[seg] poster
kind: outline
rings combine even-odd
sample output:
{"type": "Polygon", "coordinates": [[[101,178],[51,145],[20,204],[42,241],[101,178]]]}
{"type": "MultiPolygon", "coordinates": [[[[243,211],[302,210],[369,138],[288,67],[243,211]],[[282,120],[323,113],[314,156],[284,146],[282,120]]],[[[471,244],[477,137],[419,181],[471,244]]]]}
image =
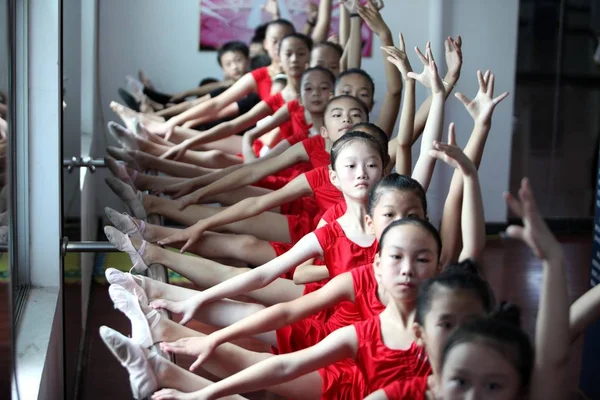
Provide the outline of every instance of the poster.
{"type": "MultiPolygon", "coordinates": [[[[213,51],[227,41],[238,40],[249,43],[254,33],[254,29],[258,26],[269,21],[272,17],[260,9],[266,0],[200,0],[200,14],[199,51],[213,51]]],[[[302,31],[307,19],[306,11],[311,0],[279,0],[281,18],[289,20],[293,23],[297,31],[302,31]]],[[[363,57],[370,57],[372,50],[372,32],[364,23],[361,32],[363,43],[363,57]]],[[[332,17],[330,27],[330,34],[338,33],[339,25],[339,0],[333,0],[332,17]]],[[[318,0],[311,1],[318,5],[318,0]]]]}

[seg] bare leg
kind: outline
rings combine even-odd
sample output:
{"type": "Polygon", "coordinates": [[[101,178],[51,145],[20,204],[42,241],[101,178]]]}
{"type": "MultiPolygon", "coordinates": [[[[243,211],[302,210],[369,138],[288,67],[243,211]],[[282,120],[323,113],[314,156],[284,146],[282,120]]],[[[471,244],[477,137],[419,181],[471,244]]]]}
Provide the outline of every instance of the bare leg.
{"type": "MultiPolygon", "coordinates": [[[[281,214],[270,212],[266,212],[259,215],[219,227],[214,231],[232,233],[253,235],[260,239],[287,243],[291,243],[288,220],[286,216],[281,214]]],[[[188,226],[192,225],[201,219],[205,219],[222,211],[222,208],[197,205],[192,205],[187,207],[183,210],[179,210],[177,201],[165,198],[155,196],[145,195],[143,198],[143,206],[148,214],[157,214],[165,216],[177,222],[188,226]]]]}
{"type": "Polygon", "coordinates": [[[179,183],[184,182],[188,180],[188,178],[173,177],[169,177],[152,175],[142,174],[143,173],[132,174],[131,171],[128,171],[134,185],[137,189],[143,191],[150,190],[156,193],[163,193],[166,188],[172,185],[179,183]]]}
{"type": "MultiPolygon", "coordinates": [[[[247,271],[247,269],[239,268],[223,265],[207,259],[185,255],[175,252],[147,243],[145,250],[141,256],[146,264],[160,263],[170,268],[189,279],[201,288],[209,288],[247,271]]],[[[292,280],[278,279],[265,287],[245,294],[248,297],[264,305],[271,305],[296,299],[303,295],[304,286],[294,284],[292,280]]],[[[131,241],[135,248],[139,249],[142,243],[141,239],[131,237],[131,241]]]]}
{"type": "Polygon", "coordinates": [[[214,172],[216,169],[207,168],[177,161],[162,159],[156,156],[140,151],[133,151],[131,155],[142,169],[152,169],[174,177],[181,177],[192,178],[205,175],[214,172]]]}

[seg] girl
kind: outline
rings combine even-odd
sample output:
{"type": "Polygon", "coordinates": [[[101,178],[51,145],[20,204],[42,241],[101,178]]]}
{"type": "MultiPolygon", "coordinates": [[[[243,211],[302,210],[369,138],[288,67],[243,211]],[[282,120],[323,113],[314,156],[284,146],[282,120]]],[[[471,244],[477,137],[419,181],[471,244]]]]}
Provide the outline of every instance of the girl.
{"type": "Polygon", "coordinates": [[[270,66],[257,69],[245,75],[237,81],[228,89],[220,95],[210,100],[200,104],[181,114],[163,123],[152,123],[147,126],[148,130],[152,133],[164,136],[168,140],[173,132],[174,128],[189,120],[196,118],[201,115],[206,115],[213,114],[233,102],[240,99],[252,91],[256,91],[263,100],[271,95],[271,77],[281,73],[281,68],[278,56],[279,43],[282,38],[287,35],[295,32],[294,26],[288,21],[280,19],[269,22],[267,27],[265,37],[263,44],[272,61],[270,66]]]}
{"type": "Polygon", "coordinates": [[[312,48],[312,40],[306,36],[295,32],[282,38],[279,47],[279,56],[282,70],[288,78],[286,87],[280,92],[266,98],[246,113],[231,121],[224,122],[205,132],[194,131],[190,132],[193,136],[170,148],[161,157],[166,158],[177,155],[175,158],[181,158],[188,149],[198,148],[196,146],[219,140],[217,149],[233,154],[241,153],[240,138],[232,135],[247,129],[263,118],[273,114],[287,102],[297,98],[300,91],[300,80],[309,62],[310,52],[312,48]]]}

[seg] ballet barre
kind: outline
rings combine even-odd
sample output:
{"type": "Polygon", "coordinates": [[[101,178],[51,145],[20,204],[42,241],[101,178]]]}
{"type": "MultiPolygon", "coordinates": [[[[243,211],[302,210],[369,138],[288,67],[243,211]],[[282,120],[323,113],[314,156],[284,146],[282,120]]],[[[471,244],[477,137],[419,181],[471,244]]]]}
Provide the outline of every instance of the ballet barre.
{"type": "Polygon", "coordinates": [[[88,168],[92,174],[95,172],[96,168],[102,168],[106,167],[104,159],[93,159],[90,157],[73,157],[70,159],[63,159],[63,167],[66,167],[70,174],[74,168],[88,168]]]}

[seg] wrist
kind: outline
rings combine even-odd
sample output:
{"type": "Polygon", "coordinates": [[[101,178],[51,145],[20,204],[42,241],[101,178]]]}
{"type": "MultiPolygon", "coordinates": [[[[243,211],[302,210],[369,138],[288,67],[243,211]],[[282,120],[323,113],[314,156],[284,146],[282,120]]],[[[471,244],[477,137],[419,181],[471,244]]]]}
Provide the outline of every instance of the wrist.
{"type": "Polygon", "coordinates": [[[388,27],[387,29],[382,30],[374,33],[380,38],[381,45],[386,46],[392,46],[394,45],[392,36],[391,32],[388,27]]]}
{"type": "Polygon", "coordinates": [[[360,18],[360,15],[356,12],[350,12],[349,14],[350,18],[360,18]]]}
{"type": "Polygon", "coordinates": [[[450,84],[455,86],[458,81],[460,77],[460,69],[458,70],[449,70],[445,76],[443,80],[450,84]]]}

